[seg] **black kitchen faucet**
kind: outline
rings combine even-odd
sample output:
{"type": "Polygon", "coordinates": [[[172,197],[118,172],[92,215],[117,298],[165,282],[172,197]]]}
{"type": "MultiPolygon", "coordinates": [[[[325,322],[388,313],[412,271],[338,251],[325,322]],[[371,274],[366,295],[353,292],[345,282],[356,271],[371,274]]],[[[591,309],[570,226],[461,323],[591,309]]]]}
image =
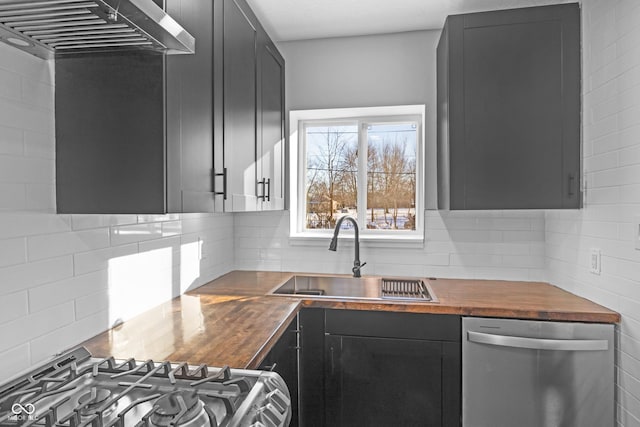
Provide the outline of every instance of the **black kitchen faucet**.
{"type": "Polygon", "coordinates": [[[338,219],[334,230],[334,234],[329,247],[329,250],[333,251],[337,250],[338,239],[338,235],[343,221],[346,220],[350,221],[353,225],[355,230],[355,242],[354,240],[355,254],[354,265],[352,269],[353,277],[361,277],[361,273],[360,271],[362,266],[366,265],[366,262],[361,264],[359,257],[359,230],[357,222],[353,217],[346,215],[338,219]]]}

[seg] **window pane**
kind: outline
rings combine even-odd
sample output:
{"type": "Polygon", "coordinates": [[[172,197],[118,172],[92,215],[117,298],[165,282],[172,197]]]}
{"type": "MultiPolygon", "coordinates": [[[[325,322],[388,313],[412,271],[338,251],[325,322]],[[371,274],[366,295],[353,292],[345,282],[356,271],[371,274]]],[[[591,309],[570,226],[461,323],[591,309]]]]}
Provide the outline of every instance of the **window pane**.
{"type": "Polygon", "coordinates": [[[310,125],[305,128],[306,149],[306,178],[305,182],[306,202],[306,219],[305,229],[333,229],[338,218],[347,214],[357,217],[357,169],[358,133],[357,124],[336,126],[316,125],[310,125]]]}
{"type": "Polygon", "coordinates": [[[368,124],[367,191],[367,228],[372,229],[401,230],[415,230],[416,182],[417,126],[412,122],[402,124],[368,124]]]}

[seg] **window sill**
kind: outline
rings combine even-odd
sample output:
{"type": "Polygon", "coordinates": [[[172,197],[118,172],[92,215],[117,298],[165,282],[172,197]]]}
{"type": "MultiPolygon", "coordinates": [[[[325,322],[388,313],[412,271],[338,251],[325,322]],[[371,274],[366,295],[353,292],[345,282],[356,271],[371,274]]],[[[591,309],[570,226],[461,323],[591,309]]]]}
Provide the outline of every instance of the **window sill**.
{"type": "MultiPolygon", "coordinates": [[[[366,235],[360,235],[360,246],[366,248],[416,248],[420,249],[424,248],[424,236],[418,234],[397,236],[383,235],[366,235]]],[[[334,232],[331,231],[327,233],[302,232],[290,235],[288,243],[292,246],[328,246],[334,232]]],[[[353,233],[341,233],[338,238],[341,245],[353,246],[353,233]]]]}

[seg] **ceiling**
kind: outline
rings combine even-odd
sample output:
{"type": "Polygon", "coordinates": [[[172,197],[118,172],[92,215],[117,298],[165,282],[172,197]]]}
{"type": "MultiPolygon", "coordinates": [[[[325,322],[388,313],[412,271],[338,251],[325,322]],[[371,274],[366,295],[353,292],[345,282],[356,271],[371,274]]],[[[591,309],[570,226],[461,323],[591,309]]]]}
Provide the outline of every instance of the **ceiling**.
{"type": "Polygon", "coordinates": [[[274,41],[287,41],[333,37],[379,34],[430,29],[441,29],[447,15],[481,11],[563,3],[570,0],[248,0],[250,6],[274,41]]]}

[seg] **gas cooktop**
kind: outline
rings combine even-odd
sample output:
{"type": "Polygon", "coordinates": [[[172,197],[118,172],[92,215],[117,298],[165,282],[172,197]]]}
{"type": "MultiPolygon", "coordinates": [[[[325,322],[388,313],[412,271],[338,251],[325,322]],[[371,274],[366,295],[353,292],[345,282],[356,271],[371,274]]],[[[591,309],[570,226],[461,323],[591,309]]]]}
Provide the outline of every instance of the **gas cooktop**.
{"type": "Polygon", "coordinates": [[[52,361],[0,387],[0,426],[137,427],[232,427],[236,426],[273,427],[288,426],[291,417],[290,398],[286,384],[277,373],[260,371],[223,368],[209,368],[205,365],[195,366],[182,363],[106,359],[93,358],[85,348],[81,347],[64,354],[52,361]]]}

